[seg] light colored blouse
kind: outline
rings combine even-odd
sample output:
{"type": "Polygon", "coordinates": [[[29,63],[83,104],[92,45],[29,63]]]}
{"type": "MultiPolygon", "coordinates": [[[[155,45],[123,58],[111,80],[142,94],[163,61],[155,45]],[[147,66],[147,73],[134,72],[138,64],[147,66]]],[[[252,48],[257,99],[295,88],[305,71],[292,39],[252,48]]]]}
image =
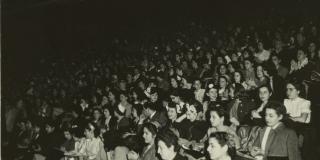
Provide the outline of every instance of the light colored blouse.
{"type": "Polygon", "coordinates": [[[300,117],[303,113],[307,113],[308,115],[307,120],[304,122],[302,123],[310,123],[311,113],[310,105],[311,107],[311,102],[305,99],[299,97],[293,100],[287,99],[284,100],[284,105],[286,108],[287,112],[290,116],[294,118],[296,117],[300,117]]]}
{"type": "Polygon", "coordinates": [[[92,160],[96,159],[100,148],[100,144],[101,140],[98,138],[93,138],[91,139],[85,139],[84,146],[81,148],[80,153],[81,155],[89,157],[88,158],[88,160],[92,160]]]}

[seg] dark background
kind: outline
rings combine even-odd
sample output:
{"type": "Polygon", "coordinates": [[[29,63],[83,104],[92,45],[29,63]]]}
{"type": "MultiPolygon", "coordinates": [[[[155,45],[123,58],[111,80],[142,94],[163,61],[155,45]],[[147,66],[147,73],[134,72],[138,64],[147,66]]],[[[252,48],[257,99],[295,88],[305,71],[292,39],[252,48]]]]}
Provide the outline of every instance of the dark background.
{"type": "Polygon", "coordinates": [[[217,0],[206,1],[198,0],[173,0],[169,1],[159,0],[71,0],[32,0],[28,1],[14,0],[4,0],[2,5],[2,77],[6,80],[15,80],[17,83],[24,78],[26,74],[37,70],[38,63],[42,57],[59,57],[72,58],[78,54],[80,49],[89,46],[108,46],[114,37],[125,37],[133,41],[145,38],[154,34],[166,34],[180,22],[193,20],[213,24],[222,24],[230,22],[235,23],[246,23],[256,19],[262,19],[270,15],[279,15],[284,16],[293,21],[299,22],[299,17],[302,19],[311,15],[317,15],[318,13],[316,2],[297,0],[271,0],[267,1],[251,0],[233,0],[235,1],[217,0]]]}

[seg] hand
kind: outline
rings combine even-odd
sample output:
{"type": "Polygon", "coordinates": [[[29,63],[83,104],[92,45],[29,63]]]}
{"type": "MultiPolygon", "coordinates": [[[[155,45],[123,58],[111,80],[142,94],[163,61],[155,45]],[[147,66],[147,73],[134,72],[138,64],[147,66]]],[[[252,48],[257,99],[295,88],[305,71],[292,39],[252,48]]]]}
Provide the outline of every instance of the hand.
{"type": "Polygon", "coordinates": [[[253,157],[263,154],[261,148],[257,147],[253,147],[250,152],[250,153],[253,157]]]}
{"type": "Polygon", "coordinates": [[[251,113],[252,118],[261,118],[261,117],[257,111],[255,110],[254,109],[251,113]]]}
{"type": "Polygon", "coordinates": [[[132,151],[129,151],[127,155],[127,159],[130,160],[138,160],[139,156],[136,152],[132,151]]]}
{"type": "Polygon", "coordinates": [[[240,124],[240,123],[236,118],[232,117],[230,120],[231,123],[237,126],[241,125],[240,124]]]}

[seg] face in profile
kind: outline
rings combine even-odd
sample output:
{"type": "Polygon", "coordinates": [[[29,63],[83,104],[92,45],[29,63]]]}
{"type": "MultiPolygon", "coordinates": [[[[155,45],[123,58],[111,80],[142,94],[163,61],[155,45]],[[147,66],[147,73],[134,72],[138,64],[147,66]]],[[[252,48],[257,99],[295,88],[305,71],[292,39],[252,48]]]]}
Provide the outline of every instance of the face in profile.
{"type": "Polygon", "coordinates": [[[214,138],[209,138],[208,147],[207,146],[207,151],[211,160],[217,160],[221,158],[226,155],[227,155],[227,151],[228,149],[227,145],[221,146],[216,138],[212,137],[214,138]]]}

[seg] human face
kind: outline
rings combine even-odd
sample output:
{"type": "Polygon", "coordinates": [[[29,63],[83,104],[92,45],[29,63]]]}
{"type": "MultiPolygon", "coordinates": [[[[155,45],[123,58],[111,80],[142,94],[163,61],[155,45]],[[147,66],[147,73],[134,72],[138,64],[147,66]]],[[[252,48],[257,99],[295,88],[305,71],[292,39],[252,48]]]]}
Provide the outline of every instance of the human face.
{"type": "Polygon", "coordinates": [[[115,100],[115,97],[113,93],[111,92],[109,92],[108,95],[109,100],[115,100]]]}
{"type": "Polygon", "coordinates": [[[68,140],[70,140],[72,137],[69,131],[64,131],[64,137],[68,140]]]}
{"type": "Polygon", "coordinates": [[[167,115],[168,113],[168,118],[171,120],[175,120],[177,117],[177,113],[175,108],[168,108],[167,115]]]}
{"type": "Polygon", "coordinates": [[[53,132],[54,129],[55,128],[48,125],[45,126],[46,133],[50,133],[53,132]]]}
{"type": "Polygon", "coordinates": [[[97,120],[101,117],[101,113],[97,110],[96,109],[93,113],[93,116],[95,120],[97,120]]]}
{"type": "Polygon", "coordinates": [[[264,77],[263,70],[262,66],[258,66],[256,69],[256,73],[258,78],[264,77]]]}
{"type": "Polygon", "coordinates": [[[221,75],[227,74],[226,73],[227,69],[226,68],[223,64],[222,66],[221,66],[219,71],[221,75]]]}
{"type": "Polygon", "coordinates": [[[227,155],[227,146],[225,145],[226,146],[221,146],[216,138],[209,138],[208,146],[207,150],[209,154],[211,160],[217,160],[221,158],[226,155],[227,155]]]}
{"type": "Polygon", "coordinates": [[[297,57],[298,61],[301,61],[305,59],[306,57],[305,53],[303,52],[305,51],[299,50],[298,49],[297,57]]]}
{"type": "Polygon", "coordinates": [[[217,60],[218,64],[224,64],[224,61],[222,57],[217,57],[217,60]]]}
{"type": "Polygon", "coordinates": [[[172,101],[173,102],[177,104],[180,102],[179,97],[171,95],[170,97],[172,101]]]}
{"type": "Polygon", "coordinates": [[[287,83],[287,95],[289,99],[294,99],[298,97],[299,97],[299,95],[300,91],[296,89],[293,85],[289,83],[288,85],[287,83]]]}
{"type": "Polygon", "coordinates": [[[228,70],[231,74],[232,73],[235,71],[234,67],[230,64],[228,64],[228,70]]]}
{"type": "Polygon", "coordinates": [[[195,80],[197,81],[194,81],[194,85],[193,85],[196,90],[202,89],[201,88],[201,84],[199,80],[195,80]]]}
{"type": "Polygon", "coordinates": [[[225,78],[220,78],[219,80],[219,84],[221,88],[223,88],[227,86],[227,80],[226,82],[225,78]]]}
{"type": "Polygon", "coordinates": [[[234,75],[235,84],[236,83],[241,83],[241,76],[239,72],[235,72],[234,75]]]}
{"type": "Polygon", "coordinates": [[[104,105],[108,103],[108,99],[107,96],[103,96],[102,99],[102,100],[101,104],[104,105]]]}
{"type": "Polygon", "coordinates": [[[161,140],[159,140],[157,144],[158,146],[157,152],[161,157],[162,160],[170,160],[170,159],[175,152],[174,151],[174,147],[173,145],[169,147],[167,147],[165,143],[161,140]]]}
{"type": "Polygon", "coordinates": [[[152,134],[145,126],[143,130],[143,135],[144,141],[146,144],[150,144],[154,143],[155,135],[152,135],[152,134]]]}
{"type": "Polygon", "coordinates": [[[170,83],[171,81],[171,85],[173,88],[177,88],[178,86],[177,81],[175,79],[171,78],[171,79],[170,83]]]}
{"type": "Polygon", "coordinates": [[[187,110],[187,114],[186,112],[187,119],[188,119],[192,122],[196,120],[197,116],[197,112],[195,107],[193,105],[189,106],[189,108],[187,110]]]}
{"type": "Polygon", "coordinates": [[[90,129],[85,129],[84,134],[86,137],[88,139],[93,137],[93,131],[88,130],[90,129]]]}
{"type": "Polygon", "coordinates": [[[216,100],[217,96],[218,96],[217,89],[216,88],[212,88],[208,91],[207,95],[210,99],[211,100],[216,100]]]}
{"type": "Polygon", "coordinates": [[[244,63],[245,69],[247,70],[252,68],[252,63],[249,61],[247,59],[244,63]]]}
{"type": "Polygon", "coordinates": [[[273,64],[277,66],[280,64],[280,61],[278,57],[274,56],[273,55],[272,60],[273,64]]]}
{"type": "Polygon", "coordinates": [[[224,117],[220,117],[217,113],[216,111],[211,111],[210,114],[210,122],[212,127],[215,127],[223,125],[224,119],[224,117]]]}
{"type": "Polygon", "coordinates": [[[104,109],[104,112],[103,113],[106,118],[110,117],[111,116],[109,110],[108,109],[104,109]]]}
{"type": "Polygon", "coordinates": [[[268,108],[267,108],[265,112],[265,119],[267,126],[268,126],[272,127],[278,123],[279,123],[283,116],[281,115],[279,116],[274,109],[268,108]]]}
{"type": "Polygon", "coordinates": [[[123,102],[127,101],[127,97],[125,95],[121,94],[120,97],[120,101],[123,102]]]}
{"type": "Polygon", "coordinates": [[[268,89],[267,87],[263,87],[259,89],[259,96],[261,101],[263,102],[267,102],[269,99],[271,95],[271,94],[268,89]]]}
{"type": "Polygon", "coordinates": [[[152,102],[156,102],[158,99],[158,93],[154,93],[150,95],[150,101],[152,102]]]}

